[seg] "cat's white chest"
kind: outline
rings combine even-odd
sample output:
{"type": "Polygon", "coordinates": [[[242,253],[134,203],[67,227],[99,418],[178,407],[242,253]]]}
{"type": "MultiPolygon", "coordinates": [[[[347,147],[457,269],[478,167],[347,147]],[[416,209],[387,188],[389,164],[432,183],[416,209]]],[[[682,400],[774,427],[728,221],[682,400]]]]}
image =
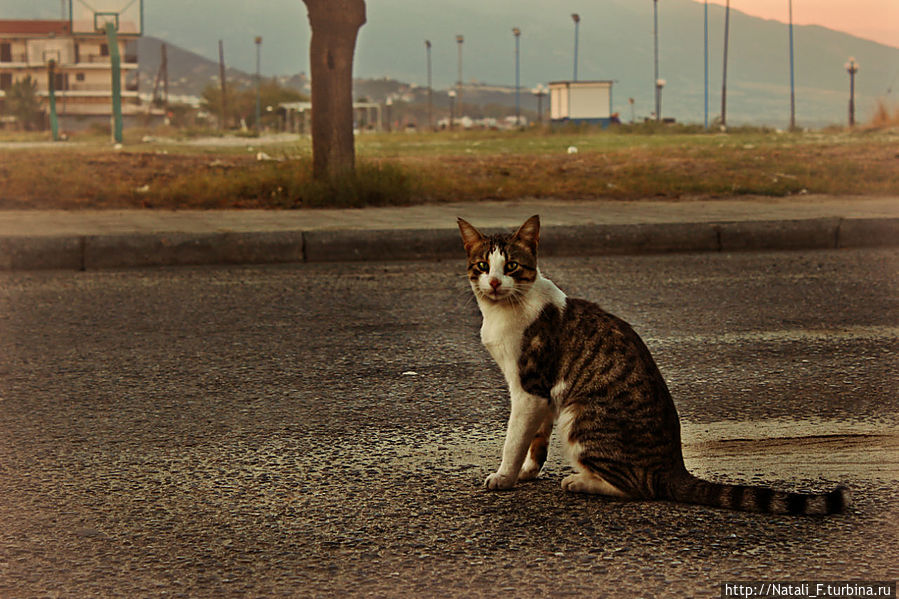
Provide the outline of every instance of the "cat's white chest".
{"type": "Polygon", "coordinates": [[[518,360],[520,356],[522,336],[527,325],[510,310],[498,310],[485,312],[481,330],[481,341],[500,368],[510,386],[516,385],[518,381],[518,360]]]}
{"type": "Polygon", "coordinates": [[[504,303],[495,304],[486,300],[478,300],[483,317],[481,332],[481,341],[501,369],[512,392],[520,389],[520,380],[518,374],[518,365],[524,333],[528,326],[534,322],[548,303],[553,303],[560,309],[564,309],[565,295],[550,281],[540,276],[538,271],[537,279],[525,297],[514,307],[504,303]]]}

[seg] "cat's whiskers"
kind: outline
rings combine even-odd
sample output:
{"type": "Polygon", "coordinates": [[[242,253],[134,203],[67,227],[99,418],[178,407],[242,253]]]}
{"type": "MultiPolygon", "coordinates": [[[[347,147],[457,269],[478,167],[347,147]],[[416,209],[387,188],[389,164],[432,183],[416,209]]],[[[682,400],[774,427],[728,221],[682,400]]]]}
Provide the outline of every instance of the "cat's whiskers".
{"type": "Polygon", "coordinates": [[[472,304],[476,299],[476,295],[472,291],[470,280],[466,277],[464,280],[464,285],[459,286],[456,290],[461,296],[464,296],[464,300],[461,307],[466,308],[472,304]]]}

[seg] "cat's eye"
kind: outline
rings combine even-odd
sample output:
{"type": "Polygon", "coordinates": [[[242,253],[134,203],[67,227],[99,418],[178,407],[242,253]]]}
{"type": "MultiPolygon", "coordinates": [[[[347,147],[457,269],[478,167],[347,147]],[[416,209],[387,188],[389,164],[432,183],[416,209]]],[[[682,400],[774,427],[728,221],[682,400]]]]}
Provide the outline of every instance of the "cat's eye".
{"type": "Polygon", "coordinates": [[[504,268],[504,272],[508,274],[509,273],[513,272],[518,269],[519,265],[517,262],[511,261],[505,264],[504,268]]]}
{"type": "Polygon", "coordinates": [[[478,270],[486,272],[489,271],[489,265],[487,262],[481,261],[477,262],[475,266],[478,270]]]}

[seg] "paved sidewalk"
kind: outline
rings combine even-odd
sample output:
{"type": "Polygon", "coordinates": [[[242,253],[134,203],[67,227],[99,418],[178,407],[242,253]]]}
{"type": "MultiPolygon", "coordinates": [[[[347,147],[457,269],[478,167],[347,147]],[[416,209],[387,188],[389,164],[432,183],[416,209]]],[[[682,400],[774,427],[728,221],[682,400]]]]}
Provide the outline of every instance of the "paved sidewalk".
{"type": "Polygon", "coordinates": [[[459,257],[460,250],[455,220],[458,215],[485,229],[509,229],[533,214],[540,214],[544,229],[542,248],[545,254],[585,254],[861,247],[899,244],[899,197],[845,198],[826,196],[806,196],[787,198],[742,198],[698,201],[570,201],[525,199],[499,202],[466,202],[420,206],[330,210],[265,211],[261,210],[189,211],[130,210],[38,211],[0,211],[0,270],[55,268],[84,269],[187,264],[269,263],[307,261],[430,259],[459,257]]]}

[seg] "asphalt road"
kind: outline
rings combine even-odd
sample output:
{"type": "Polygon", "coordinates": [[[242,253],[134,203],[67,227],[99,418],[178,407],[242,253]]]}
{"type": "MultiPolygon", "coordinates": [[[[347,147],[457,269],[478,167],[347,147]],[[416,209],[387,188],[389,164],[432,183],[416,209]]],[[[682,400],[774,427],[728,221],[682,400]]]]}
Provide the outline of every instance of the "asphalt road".
{"type": "Polygon", "coordinates": [[[567,470],[554,443],[544,476],[505,493],[487,493],[479,484],[498,463],[508,406],[501,375],[477,340],[479,317],[460,262],[326,264],[261,267],[0,274],[0,597],[227,597],[236,596],[363,597],[713,597],[727,580],[896,580],[899,576],[899,395],[896,388],[899,339],[899,250],[682,255],[546,260],[542,270],[571,295],[592,298],[631,322],[655,354],[681,413],[688,467],[699,474],[730,482],[766,482],[784,489],[826,489],[840,481],[852,487],[856,507],[847,515],[824,518],[774,517],[663,503],[627,502],[565,494],[559,484],[567,470]]]}

